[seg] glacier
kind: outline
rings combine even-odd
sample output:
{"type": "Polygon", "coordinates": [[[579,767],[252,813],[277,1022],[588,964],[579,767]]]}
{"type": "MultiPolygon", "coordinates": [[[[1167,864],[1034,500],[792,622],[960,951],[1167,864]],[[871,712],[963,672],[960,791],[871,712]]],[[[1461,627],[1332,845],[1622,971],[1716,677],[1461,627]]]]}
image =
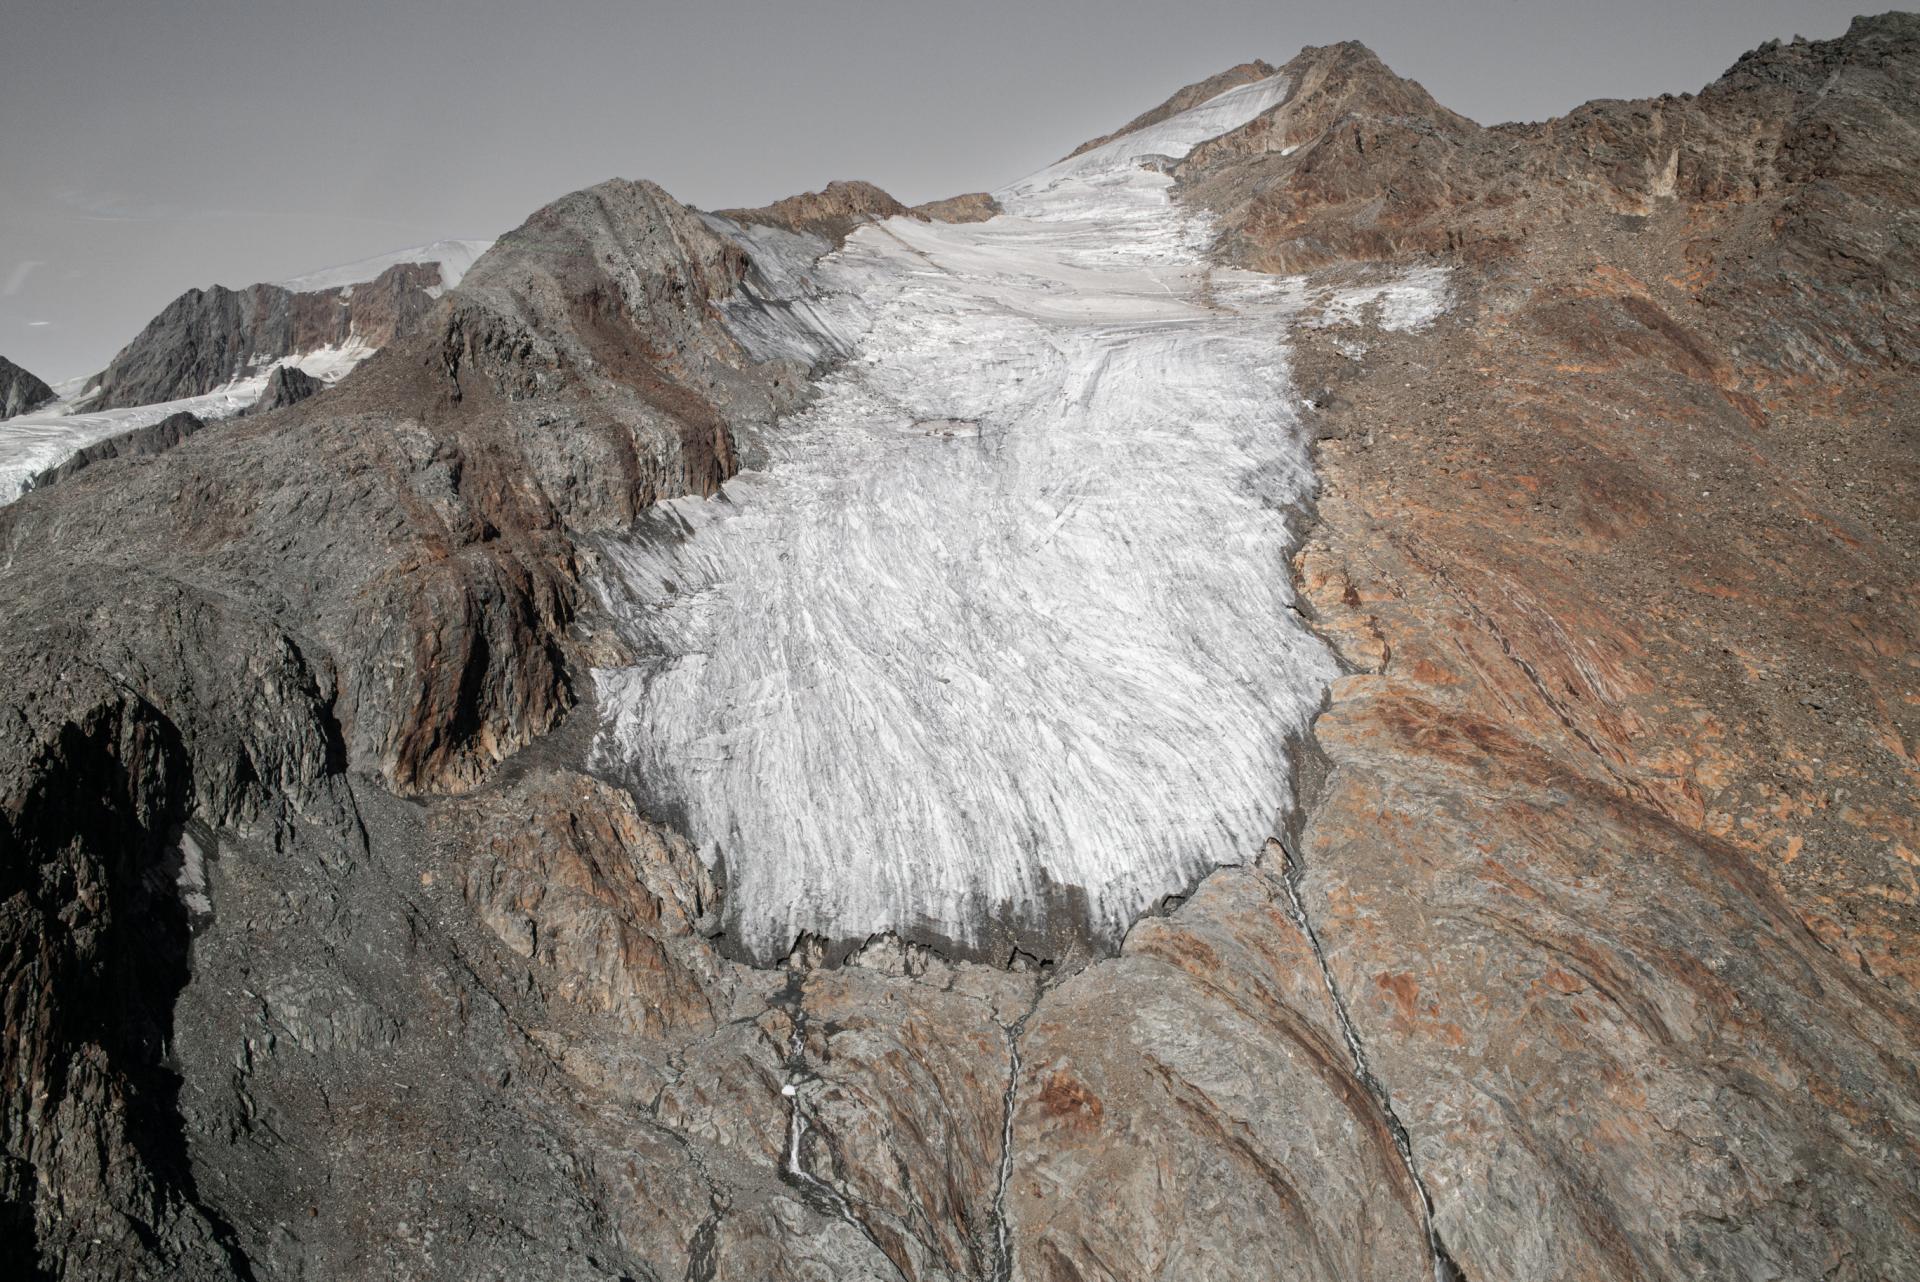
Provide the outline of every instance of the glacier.
{"type": "Polygon", "coordinates": [[[208,422],[238,415],[256,403],[275,371],[283,365],[296,367],[327,384],[338,382],[377,349],[357,339],[291,357],[272,361],[203,395],[144,405],[89,411],[84,377],[56,386],[57,399],[32,412],[0,422],[0,507],[17,500],[40,472],[59,465],[89,446],[162,421],[175,413],[188,412],[208,422]]]}
{"type": "Polygon", "coordinates": [[[1288,566],[1314,487],[1289,375],[1287,336],[1312,301],[1304,283],[1209,265],[1209,220],[1174,205],[1153,157],[1171,158],[1278,105],[1288,86],[1273,76],[1041,171],[997,193],[1006,213],[982,223],[953,225],[896,218],[858,228],[838,251],[785,232],[723,224],[756,259],[748,299],[727,313],[756,354],[836,359],[807,408],[779,424],[757,461],[714,496],[663,502],[629,535],[607,542],[597,588],[636,662],[593,672],[601,714],[592,760],[686,830],[726,880],[728,939],[753,960],[775,962],[805,933],[848,944],[887,931],[980,953],[1068,931],[1111,947],[1137,917],[1216,866],[1252,860],[1290,807],[1289,743],[1314,717],[1337,664],[1296,613],[1288,566]]]}
{"type": "Polygon", "coordinates": [[[333,289],[351,290],[354,285],[371,282],[391,267],[415,263],[431,264],[438,268],[441,281],[434,294],[457,286],[467,271],[495,243],[490,239],[448,239],[403,249],[287,278],[275,283],[294,292],[315,292],[333,289]]]}

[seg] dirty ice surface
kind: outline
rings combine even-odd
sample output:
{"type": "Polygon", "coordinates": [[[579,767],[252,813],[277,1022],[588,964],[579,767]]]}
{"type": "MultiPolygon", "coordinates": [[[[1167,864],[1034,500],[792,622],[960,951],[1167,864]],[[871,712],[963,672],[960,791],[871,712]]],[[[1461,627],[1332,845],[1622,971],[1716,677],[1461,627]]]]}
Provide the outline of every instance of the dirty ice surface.
{"type": "Polygon", "coordinates": [[[86,412],[82,378],[60,386],[61,397],[37,411],[0,422],[0,506],[17,500],[35,474],[61,463],[88,446],[155,423],[183,410],[209,421],[238,414],[257,402],[275,368],[283,364],[295,365],[326,384],[337,381],[376,349],[352,340],[344,345],[319,349],[288,360],[273,361],[253,373],[200,396],[134,407],[86,412]]]}
{"type": "Polygon", "coordinates": [[[1111,944],[1139,913],[1209,869],[1256,853],[1289,803],[1287,740],[1310,721],[1335,664],[1293,614],[1287,559],[1313,482],[1288,380],[1287,329],[1310,300],[1299,282],[1208,267],[1208,225],[1169,203],[1169,179],[1141,165],[1143,156],[1180,154],[1280,102],[1283,81],[1259,81],[998,192],[1007,214],[975,225],[896,219],[864,227],[815,265],[804,238],[740,228],[758,267],[732,318],[748,347],[769,355],[842,356],[809,407],[777,428],[765,467],[739,474],[716,499],[663,503],[633,537],[610,544],[602,590],[639,662],[594,673],[605,718],[594,752],[725,865],[731,933],[759,961],[781,957],[802,930],[848,941],[891,929],[983,948],[1013,930],[1085,929],[1111,944]],[[1061,886],[1085,892],[1085,920],[1047,920],[1061,886]]]}

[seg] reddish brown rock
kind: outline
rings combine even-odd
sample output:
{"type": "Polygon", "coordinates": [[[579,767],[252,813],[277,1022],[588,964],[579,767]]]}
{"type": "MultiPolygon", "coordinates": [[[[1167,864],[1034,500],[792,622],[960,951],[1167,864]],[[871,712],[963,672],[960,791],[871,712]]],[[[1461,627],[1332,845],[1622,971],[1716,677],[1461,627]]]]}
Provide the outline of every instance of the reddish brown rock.
{"type": "Polygon", "coordinates": [[[967,223],[984,221],[1002,212],[1000,204],[990,193],[974,192],[925,203],[912,207],[908,212],[913,216],[936,222],[967,223]]]}
{"type": "Polygon", "coordinates": [[[722,216],[740,222],[773,225],[792,231],[818,235],[835,244],[841,243],[852,230],[865,223],[910,213],[907,208],[883,190],[871,183],[856,180],[831,182],[823,190],[788,197],[762,208],[718,210],[722,216]]]}
{"type": "Polygon", "coordinates": [[[1917,197],[1905,156],[1920,106],[1920,24],[1901,16],[1860,22],[1844,41],[1763,49],[1696,98],[1591,105],[1556,123],[1486,130],[1421,105],[1425,95],[1352,46],[1303,54],[1294,99],[1270,116],[1196,152],[1181,172],[1186,195],[1222,212],[1225,251],[1262,267],[1325,264],[1328,284],[1374,278],[1405,261],[1449,264],[1453,311],[1426,332],[1385,332],[1370,324],[1304,332],[1295,371],[1316,404],[1321,519],[1296,564],[1319,627],[1352,665],[1315,729],[1329,772],[1302,840],[1304,904],[1436,1205],[1435,1226],[1467,1277],[1897,1276],[1920,1267],[1915,1055],[1914,708],[1906,694],[1920,622],[1911,588],[1917,489],[1902,403],[1912,396],[1913,248],[1897,221],[1917,197]]]}
{"type": "Polygon", "coordinates": [[[1136,925],[1121,959],[1093,966],[1049,992],[1024,1027],[1012,1170],[1005,1200],[1021,1277],[1051,1281],[1099,1277],[1208,1276],[1398,1279],[1430,1275],[1422,1206],[1383,1114],[1355,1069],[1314,955],[1287,912],[1284,889],[1270,870],[1225,870],[1212,876],[1176,915],[1136,925]]]}

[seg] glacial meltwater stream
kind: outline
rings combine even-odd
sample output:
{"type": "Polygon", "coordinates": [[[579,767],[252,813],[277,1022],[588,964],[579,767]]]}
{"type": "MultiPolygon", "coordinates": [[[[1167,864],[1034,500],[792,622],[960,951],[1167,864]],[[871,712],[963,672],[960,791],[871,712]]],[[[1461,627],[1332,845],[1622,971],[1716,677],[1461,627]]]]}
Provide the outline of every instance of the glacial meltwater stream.
{"type": "Polygon", "coordinates": [[[760,350],[844,355],[807,409],[779,426],[765,466],[736,476],[720,497],[665,503],[633,537],[610,547],[605,596],[642,663],[595,673],[605,719],[595,756],[673,814],[727,874],[730,934],[763,962],[784,955],[802,930],[845,941],[892,929],[980,948],[1014,930],[1080,929],[1111,943],[1141,911],[1211,867],[1253,857],[1289,804],[1287,739],[1307,726],[1336,668],[1292,613],[1288,559],[1312,482],[1288,371],[1286,336],[1304,301],[1299,282],[1209,267],[1207,221],[1176,207],[1144,156],[1175,157],[1279,103],[1286,87],[1275,77],[1050,168],[998,194],[1007,212],[982,224],[949,225],[898,218],[864,227],[817,264],[796,236],[736,227],[760,262],[762,298],[735,315],[741,337],[760,350]]]}

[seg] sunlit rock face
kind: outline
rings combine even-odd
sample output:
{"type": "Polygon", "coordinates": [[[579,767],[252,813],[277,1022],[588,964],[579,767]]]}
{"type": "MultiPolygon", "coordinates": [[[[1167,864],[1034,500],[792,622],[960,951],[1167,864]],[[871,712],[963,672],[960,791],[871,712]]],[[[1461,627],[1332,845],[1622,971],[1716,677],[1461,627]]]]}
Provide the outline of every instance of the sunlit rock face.
{"type": "Polygon", "coordinates": [[[997,193],[1006,215],[957,226],[895,218],[863,228],[815,265],[801,237],[754,228],[757,296],[735,309],[742,340],[766,354],[842,357],[813,400],[718,497],[664,503],[633,538],[610,545],[603,592],[641,663],[595,673],[605,715],[596,757],[682,824],[726,873],[732,940],[759,961],[783,955],[802,931],[849,941],[889,929],[981,952],[1066,931],[1111,943],[1138,915],[1212,866],[1250,859],[1289,806],[1287,744],[1317,709],[1334,663],[1293,615],[1287,562],[1313,482],[1289,384],[1287,330],[1302,300],[1292,283],[1207,266],[1208,224],[1174,207],[1146,157],[1175,156],[1279,102],[1285,83],[1276,76],[1083,154],[997,193]]]}

